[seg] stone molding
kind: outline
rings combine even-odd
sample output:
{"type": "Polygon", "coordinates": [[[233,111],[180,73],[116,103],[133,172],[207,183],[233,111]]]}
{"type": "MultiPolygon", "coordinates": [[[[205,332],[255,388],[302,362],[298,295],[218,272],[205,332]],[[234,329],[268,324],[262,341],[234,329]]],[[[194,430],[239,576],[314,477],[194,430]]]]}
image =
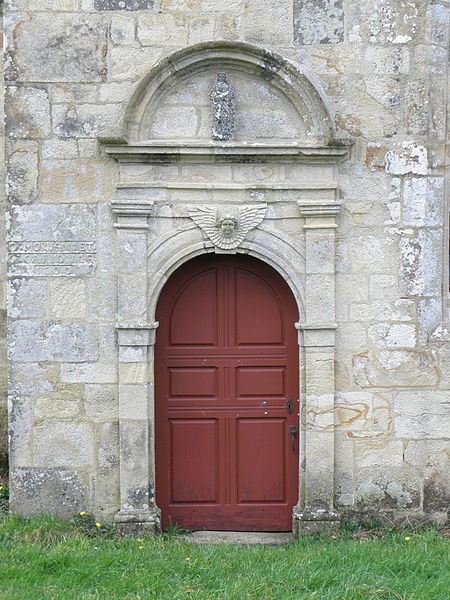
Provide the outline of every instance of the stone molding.
{"type": "Polygon", "coordinates": [[[154,345],[156,337],[156,330],[159,324],[158,321],[154,323],[137,325],[136,324],[132,325],[131,324],[125,325],[117,325],[116,328],[118,335],[118,342],[119,346],[150,346],[154,345]]]}
{"type": "Polygon", "coordinates": [[[154,202],[148,203],[112,203],[111,208],[112,212],[116,218],[116,223],[114,223],[114,227],[118,229],[144,230],[148,229],[148,218],[153,214],[154,208],[154,202]]]}
{"type": "Polygon", "coordinates": [[[300,146],[294,143],[290,144],[247,144],[230,142],[190,143],[163,143],[159,140],[150,140],[140,144],[109,144],[103,145],[106,153],[122,163],[158,163],[162,161],[171,162],[184,162],[197,164],[207,162],[235,163],[236,161],[260,163],[264,162],[293,161],[304,163],[325,164],[334,164],[343,160],[348,157],[349,148],[343,145],[311,146],[300,146]]]}

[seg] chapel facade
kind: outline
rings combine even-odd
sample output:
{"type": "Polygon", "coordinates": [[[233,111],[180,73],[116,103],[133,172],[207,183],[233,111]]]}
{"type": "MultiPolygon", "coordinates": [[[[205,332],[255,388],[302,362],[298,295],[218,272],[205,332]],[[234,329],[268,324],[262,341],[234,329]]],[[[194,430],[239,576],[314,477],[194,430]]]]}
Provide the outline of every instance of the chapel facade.
{"type": "Polygon", "coordinates": [[[5,322],[0,360],[3,411],[8,411],[11,508],[22,515],[48,513],[68,517],[82,510],[131,530],[159,530],[173,522],[190,529],[312,532],[338,523],[341,518],[444,521],[449,502],[450,372],[448,67],[450,6],[447,0],[67,0],[6,0],[4,12],[4,139],[6,195],[0,204],[3,213],[0,281],[5,322]]]}

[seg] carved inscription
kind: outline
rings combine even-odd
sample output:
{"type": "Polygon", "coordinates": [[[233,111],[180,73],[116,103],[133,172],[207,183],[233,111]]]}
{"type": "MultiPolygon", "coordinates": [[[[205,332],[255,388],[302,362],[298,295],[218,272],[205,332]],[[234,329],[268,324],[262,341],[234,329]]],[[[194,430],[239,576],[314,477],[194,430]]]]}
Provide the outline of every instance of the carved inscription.
{"type": "Polygon", "coordinates": [[[8,272],[10,276],[28,276],[33,277],[50,276],[65,277],[86,275],[91,272],[95,264],[96,243],[92,241],[9,241],[8,246],[8,272]]]}

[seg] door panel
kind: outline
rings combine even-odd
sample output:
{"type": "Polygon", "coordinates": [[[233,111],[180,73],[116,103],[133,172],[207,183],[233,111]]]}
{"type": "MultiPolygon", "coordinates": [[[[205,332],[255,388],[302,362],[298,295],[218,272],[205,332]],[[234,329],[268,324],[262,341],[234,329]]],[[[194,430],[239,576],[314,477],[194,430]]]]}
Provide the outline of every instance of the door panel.
{"type": "Polygon", "coordinates": [[[287,531],[291,529],[292,508],[297,502],[298,474],[298,440],[292,440],[287,427],[298,424],[297,402],[291,415],[285,408],[287,398],[298,398],[298,350],[295,323],[298,319],[295,302],[287,284],[272,268],[253,258],[236,255],[207,255],[191,261],[179,269],[166,284],[158,303],[157,318],[160,323],[157,334],[155,378],[156,400],[156,501],[162,512],[163,528],[171,522],[192,529],[287,531]]]}

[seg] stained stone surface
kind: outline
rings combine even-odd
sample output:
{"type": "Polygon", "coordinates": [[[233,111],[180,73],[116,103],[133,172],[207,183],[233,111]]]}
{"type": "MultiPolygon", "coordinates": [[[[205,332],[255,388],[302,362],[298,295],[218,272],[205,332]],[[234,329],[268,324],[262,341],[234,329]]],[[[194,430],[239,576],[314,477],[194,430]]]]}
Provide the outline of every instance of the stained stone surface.
{"type": "Polygon", "coordinates": [[[6,118],[0,121],[0,177],[7,190],[0,197],[0,470],[7,445],[5,414],[8,400],[12,509],[25,514],[48,512],[68,516],[85,509],[110,522],[121,508],[123,521],[138,518],[150,528],[158,526],[153,466],[154,421],[153,408],[154,380],[153,343],[158,337],[154,308],[163,284],[178,265],[201,252],[245,252],[267,261],[281,272],[298,298],[302,421],[301,502],[294,512],[294,529],[313,531],[340,515],[443,520],[449,498],[450,298],[448,292],[448,150],[446,136],[450,3],[440,0],[185,0],[10,0],[5,3],[5,85],[0,86],[0,107],[6,118]],[[210,99],[218,73],[225,73],[234,101],[210,99]],[[265,205],[261,221],[242,231],[239,216],[265,205]],[[136,145],[130,158],[117,160],[108,144],[121,145],[125,140],[136,145]],[[200,209],[213,215],[208,232],[191,218],[200,209]],[[333,162],[329,154],[349,143],[351,151],[333,162]],[[233,240],[217,244],[220,222],[233,240]]]}

